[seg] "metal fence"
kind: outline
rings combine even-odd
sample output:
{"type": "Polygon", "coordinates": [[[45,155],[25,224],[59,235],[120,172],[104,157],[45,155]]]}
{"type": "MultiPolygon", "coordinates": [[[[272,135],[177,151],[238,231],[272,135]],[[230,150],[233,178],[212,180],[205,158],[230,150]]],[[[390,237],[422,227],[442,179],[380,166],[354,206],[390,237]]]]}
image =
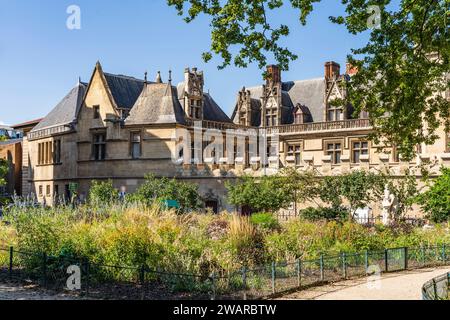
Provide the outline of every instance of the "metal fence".
{"type": "Polygon", "coordinates": [[[450,300],[450,272],[435,278],[425,283],[422,288],[422,294],[423,300],[450,300]]]}
{"type": "Polygon", "coordinates": [[[344,253],[337,255],[322,255],[316,259],[267,264],[262,266],[210,274],[191,274],[150,268],[144,265],[136,267],[108,265],[61,256],[56,257],[51,255],[20,251],[13,248],[0,248],[0,279],[4,281],[33,283],[49,290],[84,297],[106,299],[259,299],[328,282],[334,282],[351,278],[366,276],[375,272],[391,272],[432,266],[445,265],[450,261],[450,245],[445,245],[412,248],[393,248],[377,251],[368,251],[356,253],[344,253]],[[74,291],[69,290],[76,282],[77,275],[81,286],[74,291]]]}

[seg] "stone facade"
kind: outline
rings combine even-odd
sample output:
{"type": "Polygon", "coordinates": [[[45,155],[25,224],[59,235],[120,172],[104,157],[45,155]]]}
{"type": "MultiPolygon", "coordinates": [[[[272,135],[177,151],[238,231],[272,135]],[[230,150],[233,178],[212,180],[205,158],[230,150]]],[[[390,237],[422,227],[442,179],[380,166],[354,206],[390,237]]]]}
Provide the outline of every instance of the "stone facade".
{"type": "Polygon", "coordinates": [[[310,80],[283,82],[278,66],[268,66],[268,78],[262,86],[242,89],[238,94],[232,118],[227,116],[208,93],[203,92],[204,74],[196,69],[185,69],[185,81],[173,87],[170,73],[167,83],[163,83],[159,72],[155,82],[104,73],[98,62],[88,83],[79,83],[44,120],[29,133],[24,142],[29,154],[28,189],[37,195],[39,200],[50,203],[56,195],[69,197],[75,185],[80,198],[86,198],[92,179],[112,179],[116,187],[133,193],[148,173],[180,179],[198,184],[206,205],[215,209],[233,211],[237,209],[227,204],[225,182],[245,173],[254,175],[271,174],[286,166],[295,166],[299,170],[316,169],[321,175],[335,175],[354,170],[365,169],[371,171],[387,170],[400,178],[404,169],[426,163],[433,174],[438,174],[440,165],[450,165],[449,138],[442,127],[438,132],[440,138],[434,145],[420,146],[415,162],[403,162],[397,155],[394,147],[379,153],[379,147],[366,139],[372,129],[365,114],[353,119],[351,106],[334,106],[331,102],[346,95],[344,82],[349,81],[354,69],[348,66],[346,74],[341,74],[339,65],[329,61],[325,66],[324,77],[310,80]],[[221,147],[203,155],[202,151],[209,149],[206,141],[199,146],[192,143],[180,152],[177,130],[187,130],[191,138],[213,128],[214,142],[229,130],[264,132],[273,140],[274,134],[278,134],[277,146],[279,153],[270,157],[267,164],[249,149],[250,138],[246,137],[243,150],[221,141],[221,147]],[[188,151],[193,154],[193,162],[174,161],[183,159],[188,151]]]}

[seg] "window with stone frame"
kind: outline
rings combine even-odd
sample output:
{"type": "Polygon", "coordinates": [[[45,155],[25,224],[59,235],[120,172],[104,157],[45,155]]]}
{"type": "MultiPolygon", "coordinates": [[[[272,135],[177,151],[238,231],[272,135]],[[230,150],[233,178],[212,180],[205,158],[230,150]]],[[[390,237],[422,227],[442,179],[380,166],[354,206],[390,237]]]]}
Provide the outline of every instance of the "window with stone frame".
{"type": "Polygon", "coordinates": [[[53,163],[56,164],[60,164],[61,162],[61,140],[59,139],[55,140],[54,139],[53,146],[53,163]]]}
{"type": "Polygon", "coordinates": [[[304,122],[304,118],[303,113],[299,112],[298,112],[294,114],[294,124],[303,124],[304,122]]]}
{"type": "Polygon", "coordinates": [[[325,154],[331,156],[331,160],[332,164],[340,164],[341,162],[342,148],[342,142],[326,142],[326,147],[325,154]]]}
{"type": "Polygon", "coordinates": [[[277,120],[277,115],[278,113],[276,108],[269,108],[271,109],[266,109],[266,126],[268,127],[272,126],[276,126],[278,125],[277,120]]]}
{"type": "Polygon", "coordinates": [[[289,144],[287,148],[287,156],[293,159],[295,166],[300,166],[301,164],[301,145],[299,144],[289,144]]]}
{"type": "Polygon", "coordinates": [[[364,140],[360,140],[362,141],[353,141],[351,145],[352,151],[352,162],[355,163],[360,163],[361,161],[361,156],[364,155],[368,155],[369,153],[369,142],[364,140]]]}
{"type": "Polygon", "coordinates": [[[327,109],[327,121],[338,121],[343,120],[343,108],[338,106],[329,105],[327,109]]]}
{"type": "Polygon", "coordinates": [[[46,196],[49,197],[51,196],[51,186],[50,185],[46,185],[46,196]]]}
{"type": "Polygon", "coordinates": [[[101,133],[97,133],[93,135],[93,146],[92,150],[93,154],[93,159],[97,161],[101,161],[106,159],[106,134],[107,133],[103,132],[101,133]]]}
{"type": "Polygon", "coordinates": [[[43,195],[43,186],[41,185],[39,185],[38,189],[38,193],[39,197],[42,197],[43,195]]]}
{"type": "Polygon", "coordinates": [[[131,156],[133,159],[137,159],[141,157],[142,150],[141,133],[141,132],[137,131],[139,132],[131,132],[130,135],[130,152],[131,156]]]}
{"type": "Polygon", "coordinates": [[[246,115],[246,113],[245,112],[241,112],[240,115],[239,120],[239,124],[242,125],[246,125],[247,123],[246,118],[247,120],[246,115]]]}
{"type": "Polygon", "coordinates": [[[50,141],[46,141],[48,142],[43,142],[38,144],[38,165],[49,165],[53,163],[54,163],[53,143],[50,141]]]}
{"type": "Polygon", "coordinates": [[[202,101],[198,99],[190,99],[190,105],[189,116],[193,119],[200,119],[201,117],[201,109],[202,101]]]}

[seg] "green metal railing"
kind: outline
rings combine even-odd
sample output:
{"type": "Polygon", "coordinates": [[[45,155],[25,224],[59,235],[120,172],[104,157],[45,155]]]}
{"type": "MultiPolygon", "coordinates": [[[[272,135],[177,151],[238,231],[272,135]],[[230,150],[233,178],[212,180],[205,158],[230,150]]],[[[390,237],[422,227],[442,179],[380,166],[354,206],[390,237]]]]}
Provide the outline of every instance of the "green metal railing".
{"type": "Polygon", "coordinates": [[[366,276],[374,270],[382,272],[390,272],[434,266],[445,265],[450,261],[450,245],[440,245],[438,246],[423,246],[416,248],[393,248],[377,251],[367,251],[355,253],[344,253],[337,255],[322,255],[316,259],[285,262],[275,262],[262,266],[209,274],[200,274],[178,273],[171,270],[158,270],[144,265],[138,266],[122,266],[104,265],[88,261],[61,256],[57,257],[45,254],[20,251],[12,247],[0,249],[0,279],[8,281],[31,281],[51,290],[59,291],[66,290],[70,266],[79,266],[82,288],[76,293],[96,298],[149,299],[179,298],[214,299],[258,299],[325,283],[366,276]]]}
{"type": "Polygon", "coordinates": [[[435,278],[425,283],[422,288],[422,294],[423,300],[450,300],[450,272],[435,278]]]}

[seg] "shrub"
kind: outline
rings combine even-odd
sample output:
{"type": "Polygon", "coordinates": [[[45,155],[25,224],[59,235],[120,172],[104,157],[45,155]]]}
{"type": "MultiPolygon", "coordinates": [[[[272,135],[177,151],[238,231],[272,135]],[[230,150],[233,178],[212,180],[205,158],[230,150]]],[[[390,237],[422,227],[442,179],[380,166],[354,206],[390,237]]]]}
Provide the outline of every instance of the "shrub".
{"type": "Polygon", "coordinates": [[[250,218],[251,223],[264,230],[272,231],[275,230],[279,229],[280,226],[277,218],[271,213],[259,213],[257,214],[253,214],[250,218]]]}
{"type": "Polygon", "coordinates": [[[112,180],[105,181],[103,182],[94,180],[89,191],[89,202],[93,205],[106,205],[111,204],[119,200],[119,195],[118,191],[113,186],[112,180]]]}
{"type": "Polygon", "coordinates": [[[437,178],[431,186],[429,186],[429,190],[425,192],[418,197],[419,202],[421,205],[423,210],[427,213],[427,217],[432,221],[436,223],[439,223],[447,221],[450,219],[450,168],[442,168],[441,171],[442,175],[437,178]]]}
{"type": "Polygon", "coordinates": [[[152,175],[148,174],[145,181],[132,197],[133,200],[148,205],[152,204],[159,200],[176,200],[180,206],[180,212],[184,213],[195,210],[200,208],[202,204],[200,196],[198,192],[198,187],[196,184],[180,182],[175,179],[164,178],[156,178],[152,175]]]}
{"type": "Polygon", "coordinates": [[[348,218],[349,212],[345,209],[341,207],[335,207],[329,208],[325,207],[321,207],[313,208],[315,207],[310,207],[300,211],[300,216],[305,219],[310,221],[327,220],[343,220],[348,218]]]}

